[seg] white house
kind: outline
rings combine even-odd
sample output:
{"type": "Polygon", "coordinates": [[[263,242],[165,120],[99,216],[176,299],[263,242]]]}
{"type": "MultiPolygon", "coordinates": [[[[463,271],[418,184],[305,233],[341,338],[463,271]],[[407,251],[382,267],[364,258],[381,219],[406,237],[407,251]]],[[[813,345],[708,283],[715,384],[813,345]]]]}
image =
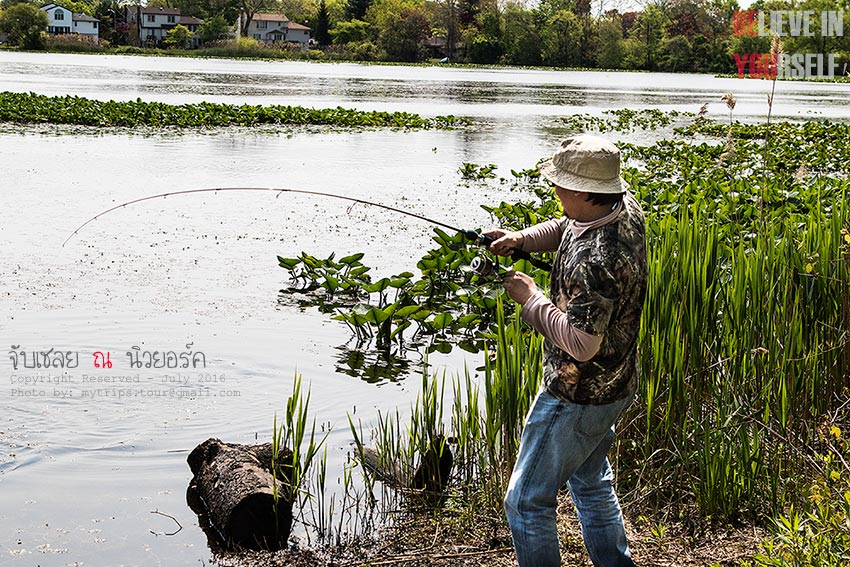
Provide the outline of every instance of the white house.
{"type": "Polygon", "coordinates": [[[81,35],[97,39],[99,35],[99,19],[83,14],[73,14],[73,32],[81,35]]]}
{"type": "Polygon", "coordinates": [[[52,35],[65,34],[79,34],[88,37],[93,38],[96,44],[99,36],[99,19],[83,14],[73,13],[68,9],[56,4],[51,3],[41,7],[40,10],[45,12],[48,17],[48,25],[47,32],[52,35]]]}
{"type": "MultiPolygon", "coordinates": [[[[246,37],[268,43],[292,42],[300,44],[303,48],[307,46],[310,38],[310,28],[290,21],[286,16],[279,14],[256,13],[248,26],[246,37]]],[[[240,34],[247,16],[242,13],[238,28],[240,34]]]]}
{"type": "Polygon", "coordinates": [[[191,47],[198,47],[201,39],[197,33],[203,20],[189,16],[182,16],[178,8],[125,6],[125,18],[128,23],[136,23],[140,19],[138,26],[140,40],[142,43],[159,44],[165,40],[168,32],[179,24],[185,26],[192,32],[191,47]]]}
{"type": "Polygon", "coordinates": [[[55,4],[48,4],[39,9],[47,13],[48,19],[48,34],[67,34],[72,33],[73,21],[73,15],[71,11],[55,4]]]}
{"type": "Polygon", "coordinates": [[[180,10],[175,8],[169,8],[157,7],[151,8],[145,7],[141,9],[141,22],[139,25],[139,35],[142,41],[159,43],[165,40],[168,31],[178,25],[180,17],[180,10]]]}

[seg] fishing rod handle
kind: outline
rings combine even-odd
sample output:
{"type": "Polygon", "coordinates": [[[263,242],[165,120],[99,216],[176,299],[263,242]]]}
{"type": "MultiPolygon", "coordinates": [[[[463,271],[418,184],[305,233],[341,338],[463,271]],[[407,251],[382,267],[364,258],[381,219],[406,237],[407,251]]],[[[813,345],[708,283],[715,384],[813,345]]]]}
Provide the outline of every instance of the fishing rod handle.
{"type": "MultiPolygon", "coordinates": [[[[511,257],[516,260],[519,259],[526,260],[535,267],[547,271],[551,271],[552,265],[549,263],[531,256],[530,253],[517,248],[512,248],[511,257]]],[[[487,247],[495,241],[495,239],[487,235],[481,234],[478,236],[477,243],[481,246],[487,247]]]]}

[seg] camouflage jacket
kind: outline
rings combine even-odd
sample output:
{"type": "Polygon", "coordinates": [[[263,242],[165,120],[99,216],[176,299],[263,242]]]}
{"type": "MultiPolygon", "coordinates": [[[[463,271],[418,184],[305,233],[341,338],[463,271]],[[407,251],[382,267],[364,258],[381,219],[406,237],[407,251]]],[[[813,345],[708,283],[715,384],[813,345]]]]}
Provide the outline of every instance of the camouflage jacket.
{"type": "Polygon", "coordinates": [[[585,232],[577,239],[567,224],[554,262],[550,284],[550,300],[567,314],[571,325],[584,332],[603,337],[599,352],[587,362],[578,361],[547,339],[544,343],[544,387],[553,397],[581,404],[608,404],[635,393],[638,383],[637,339],[646,289],[647,269],[644,216],[639,204],[630,193],[626,193],[620,213],[613,222],[585,232]]]}

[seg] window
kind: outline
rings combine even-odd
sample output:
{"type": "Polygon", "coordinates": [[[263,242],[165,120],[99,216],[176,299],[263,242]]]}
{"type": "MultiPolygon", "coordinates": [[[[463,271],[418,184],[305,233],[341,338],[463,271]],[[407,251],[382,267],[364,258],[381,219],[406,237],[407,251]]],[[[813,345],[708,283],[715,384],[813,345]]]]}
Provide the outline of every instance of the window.
{"type": "Polygon", "coordinates": [[[175,16],[173,15],[169,15],[167,19],[168,23],[175,23],[175,16]]]}
{"type": "Polygon", "coordinates": [[[93,25],[93,29],[98,29],[98,22],[93,22],[92,25],[93,25]]]}
{"type": "Polygon", "coordinates": [[[148,14],[146,20],[147,18],[147,22],[151,23],[155,22],[155,15],[153,14],[148,14]]]}
{"type": "Polygon", "coordinates": [[[267,29],[268,23],[267,21],[257,21],[256,24],[257,29],[267,29]]]}
{"type": "Polygon", "coordinates": [[[57,20],[64,20],[64,13],[61,9],[57,9],[54,13],[54,19],[57,20]]]}
{"type": "Polygon", "coordinates": [[[254,35],[254,39],[259,40],[261,40],[261,34],[252,34],[254,35]]]}

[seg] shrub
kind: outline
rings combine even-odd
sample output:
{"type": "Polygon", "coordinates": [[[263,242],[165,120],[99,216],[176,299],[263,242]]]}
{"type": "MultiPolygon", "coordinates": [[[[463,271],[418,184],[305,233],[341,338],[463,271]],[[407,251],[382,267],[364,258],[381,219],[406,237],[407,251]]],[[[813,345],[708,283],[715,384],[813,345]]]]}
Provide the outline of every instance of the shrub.
{"type": "Polygon", "coordinates": [[[97,52],[102,51],[109,46],[109,42],[101,39],[99,43],[96,38],[79,34],[63,34],[61,35],[53,35],[46,38],[45,45],[46,49],[52,51],[85,52],[97,52]]]}

